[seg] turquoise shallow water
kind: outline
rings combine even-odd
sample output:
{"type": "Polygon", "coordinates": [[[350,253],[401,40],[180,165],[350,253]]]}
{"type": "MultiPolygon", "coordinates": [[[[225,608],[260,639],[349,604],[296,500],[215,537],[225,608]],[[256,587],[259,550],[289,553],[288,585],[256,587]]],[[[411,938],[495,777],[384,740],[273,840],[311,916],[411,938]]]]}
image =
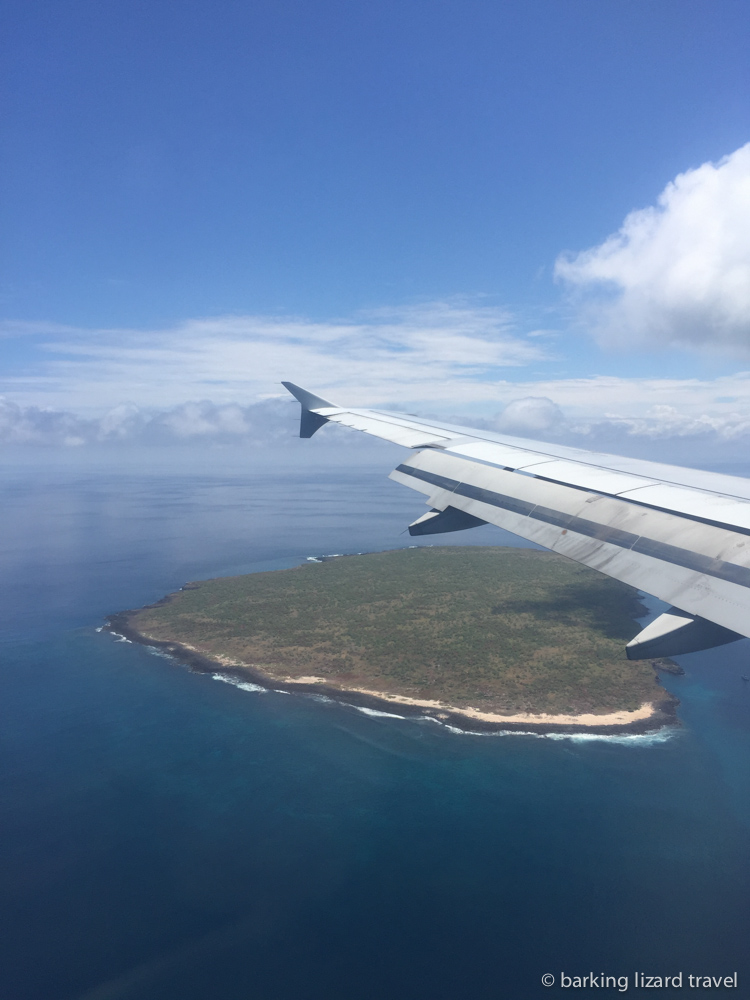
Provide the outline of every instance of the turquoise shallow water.
{"type": "MultiPolygon", "coordinates": [[[[248,691],[189,672],[162,657],[94,630],[108,612],[151,601],[192,578],[294,564],[309,555],[404,545],[403,526],[420,512],[419,503],[381,474],[140,475],[19,469],[6,476],[0,591],[3,613],[0,744],[3,862],[0,874],[2,996],[20,1000],[347,998],[550,997],[587,991],[560,988],[559,973],[626,976],[647,975],[739,975],[738,996],[750,992],[748,893],[750,830],[750,695],[739,674],[749,674],[747,642],[681,659],[687,675],[665,681],[681,697],[683,726],[675,735],[614,740],[459,735],[432,723],[370,715],[315,698],[248,691]],[[546,972],[557,978],[549,989],[540,982],[546,972]]],[[[502,533],[483,528],[452,541],[503,544],[502,533]]]]}

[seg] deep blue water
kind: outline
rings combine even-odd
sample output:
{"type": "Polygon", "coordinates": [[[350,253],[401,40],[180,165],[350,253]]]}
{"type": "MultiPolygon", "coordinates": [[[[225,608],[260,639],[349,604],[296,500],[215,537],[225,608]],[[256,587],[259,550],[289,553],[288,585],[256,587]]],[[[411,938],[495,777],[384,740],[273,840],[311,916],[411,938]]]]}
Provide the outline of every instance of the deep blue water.
{"type": "MultiPolygon", "coordinates": [[[[738,996],[749,996],[750,694],[739,675],[750,674],[748,642],[681,659],[687,676],[666,681],[681,699],[682,730],[665,738],[611,740],[459,735],[432,723],[373,716],[314,698],[246,691],[188,671],[144,649],[94,631],[108,612],[147,603],[191,579],[295,564],[309,555],[406,545],[403,526],[423,511],[418,498],[385,479],[382,472],[151,473],[9,467],[4,470],[0,584],[2,635],[0,682],[2,834],[0,995],[9,1000],[231,1000],[529,998],[607,992],[542,987],[543,973],[628,975],[637,969],[647,975],[739,975],[738,996]]],[[[458,543],[505,543],[502,532],[487,528],[446,539],[458,543]]]]}

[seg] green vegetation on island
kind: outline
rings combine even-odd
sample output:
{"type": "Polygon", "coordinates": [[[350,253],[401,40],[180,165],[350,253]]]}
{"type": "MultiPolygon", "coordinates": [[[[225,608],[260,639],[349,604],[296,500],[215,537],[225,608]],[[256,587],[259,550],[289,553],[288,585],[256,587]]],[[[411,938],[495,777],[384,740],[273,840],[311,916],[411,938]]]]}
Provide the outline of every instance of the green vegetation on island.
{"type": "Polygon", "coordinates": [[[318,676],[334,689],[358,689],[425,700],[492,713],[602,714],[632,710],[670,696],[656,686],[652,664],[627,661],[623,645],[639,631],[634,619],[642,610],[635,590],[558,555],[530,549],[489,547],[428,547],[329,559],[287,570],[216,579],[189,585],[159,604],[125,615],[130,632],[142,639],[179,644],[227,664],[240,665],[274,679],[318,676]]]}

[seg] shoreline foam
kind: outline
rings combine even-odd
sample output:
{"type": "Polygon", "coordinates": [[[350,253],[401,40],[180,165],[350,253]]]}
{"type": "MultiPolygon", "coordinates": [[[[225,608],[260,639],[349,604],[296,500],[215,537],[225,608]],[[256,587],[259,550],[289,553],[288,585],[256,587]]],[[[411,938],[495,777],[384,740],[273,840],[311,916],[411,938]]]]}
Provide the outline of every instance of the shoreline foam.
{"type": "Polygon", "coordinates": [[[395,705],[403,709],[407,717],[430,717],[464,731],[469,727],[486,732],[521,731],[537,734],[593,734],[608,735],[653,733],[666,727],[678,724],[676,713],[677,700],[670,696],[659,701],[643,703],[638,709],[605,713],[553,714],[515,713],[507,716],[467,707],[450,706],[442,702],[356,687],[339,687],[316,675],[296,677],[274,677],[257,666],[243,663],[221,654],[210,654],[176,641],[158,640],[141,633],[130,624],[130,618],[142,608],[110,616],[103,629],[133,642],[165,652],[196,672],[215,674],[217,670],[265,689],[289,693],[322,694],[339,703],[381,711],[395,705]]]}

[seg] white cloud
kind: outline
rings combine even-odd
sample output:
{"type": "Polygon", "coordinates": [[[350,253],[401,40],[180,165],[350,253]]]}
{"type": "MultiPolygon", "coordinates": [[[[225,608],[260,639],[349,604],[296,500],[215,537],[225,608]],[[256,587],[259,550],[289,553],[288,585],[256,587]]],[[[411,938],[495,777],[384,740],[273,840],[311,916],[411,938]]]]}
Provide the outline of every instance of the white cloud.
{"type": "Polygon", "coordinates": [[[305,461],[352,464],[378,460],[379,455],[395,447],[331,423],[314,443],[298,438],[300,406],[293,398],[264,400],[244,407],[233,404],[216,404],[207,400],[190,402],[164,409],[143,410],[131,404],[117,406],[100,417],[85,416],[75,412],[21,405],[0,397],[0,450],[9,448],[14,455],[19,445],[30,455],[42,448],[90,456],[94,454],[118,456],[142,454],[144,449],[153,449],[160,457],[168,454],[201,461],[223,455],[243,469],[248,460],[272,464],[277,461],[289,467],[305,461]]]}
{"type": "Polygon", "coordinates": [[[630,212],[619,231],[597,246],[577,254],[561,255],[556,264],[556,275],[579,292],[578,304],[581,317],[601,343],[614,346],[706,346],[750,353],[750,142],[715,164],[709,162],[679,175],[661,193],[657,206],[630,212]]]}
{"type": "Polygon", "coordinates": [[[742,467],[738,474],[750,477],[750,413],[738,411],[721,414],[687,412],[668,405],[656,405],[642,416],[631,417],[608,414],[599,419],[567,423],[561,430],[560,439],[576,446],[617,454],[625,454],[662,461],[672,464],[707,468],[727,463],[742,467]]]}
{"type": "Polygon", "coordinates": [[[63,412],[33,407],[23,407],[0,396],[0,442],[7,444],[45,444],[80,445],[90,439],[93,427],[92,423],[70,412],[63,412]]]}
{"type": "Polygon", "coordinates": [[[525,365],[545,359],[544,337],[521,338],[504,311],[454,300],[401,310],[381,310],[353,321],[321,322],[289,317],[235,316],[193,320],[162,330],[88,330],[39,324],[5,324],[5,333],[31,345],[24,367],[0,380],[0,443],[106,447],[115,454],[118,445],[164,444],[217,449],[232,444],[266,450],[297,448],[297,461],[328,447],[350,454],[376,446],[367,438],[333,426],[323,429],[312,446],[297,439],[298,406],[277,383],[289,378],[345,405],[398,407],[467,424],[477,420],[501,432],[604,449],[668,458],[673,444],[684,449],[683,462],[711,462],[716,448],[744,457],[750,443],[750,371],[711,379],[648,379],[614,377],[519,379],[525,365]]]}
{"type": "Polygon", "coordinates": [[[618,427],[630,436],[658,440],[704,436],[723,441],[729,441],[750,438],[750,412],[733,412],[721,415],[704,413],[694,414],[687,413],[668,405],[656,405],[641,417],[627,417],[610,415],[599,421],[591,421],[569,425],[570,432],[591,435],[606,426],[613,430],[618,427]]]}
{"type": "Polygon", "coordinates": [[[170,407],[205,397],[222,404],[243,403],[285,392],[278,384],[283,378],[309,385],[317,392],[342,403],[381,404],[386,401],[497,399],[496,380],[501,371],[541,360],[547,355],[543,344],[518,336],[506,311],[454,301],[395,310],[379,310],[351,321],[317,322],[301,318],[257,316],[228,316],[187,321],[171,328],[152,330],[115,329],[88,330],[29,324],[4,324],[5,336],[16,335],[37,346],[27,373],[1,379],[0,391],[25,404],[38,404],[41,399],[54,408],[103,410],[116,402],[130,402],[141,408],[170,407]]]}
{"type": "MultiPolygon", "coordinates": [[[[654,380],[605,377],[500,384],[501,395],[509,402],[495,417],[476,420],[460,411],[449,418],[453,422],[484,427],[505,433],[688,465],[711,465],[721,462],[746,463],[750,448],[750,372],[711,380],[654,380]]],[[[176,453],[184,444],[189,452],[203,447],[221,451],[230,446],[251,450],[255,459],[289,461],[290,449],[294,450],[294,463],[326,457],[326,461],[380,461],[375,453],[383,443],[332,424],[321,430],[312,444],[297,438],[299,407],[295,400],[274,398],[243,406],[195,400],[162,409],[119,405],[100,416],[86,416],[73,412],[22,405],[0,398],[0,445],[52,445],[83,453],[91,445],[115,454],[127,446],[166,446],[176,453]]]]}
{"type": "Polygon", "coordinates": [[[26,407],[0,397],[0,443],[74,446],[132,444],[168,444],[202,441],[213,443],[236,443],[260,447],[276,446],[294,439],[297,423],[298,407],[278,400],[260,402],[243,408],[233,404],[217,405],[207,401],[185,403],[165,410],[144,411],[131,404],[118,406],[98,418],[86,417],[76,413],[32,406],[26,407]]]}
{"type": "MultiPolygon", "coordinates": [[[[505,413],[509,422],[518,407],[539,408],[540,414],[549,413],[552,427],[561,412],[566,426],[583,427],[601,420],[642,420],[662,407],[670,408],[684,415],[687,420],[717,421],[721,423],[750,417],[750,372],[740,372],[711,379],[685,378],[644,378],[609,376],[545,379],[496,383],[496,399],[506,403],[505,410],[493,418],[492,426],[497,428],[505,413]]],[[[488,403],[484,408],[486,415],[494,412],[488,403]]],[[[510,423],[502,429],[511,434],[510,423]]]]}
{"type": "Polygon", "coordinates": [[[528,396],[511,401],[498,418],[495,425],[499,431],[511,434],[519,434],[529,436],[556,434],[565,421],[560,407],[547,397],[528,396]]]}
{"type": "Polygon", "coordinates": [[[579,447],[670,462],[675,464],[709,466],[724,462],[741,463],[748,467],[750,452],[750,373],[745,372],[709,380],[620,378],[608,376],[504,384],[503,393],[510,401],[504,410],[493,417],[471,421],[456,414],[452,420],[523,437],[557,441],[579,447]]]}

